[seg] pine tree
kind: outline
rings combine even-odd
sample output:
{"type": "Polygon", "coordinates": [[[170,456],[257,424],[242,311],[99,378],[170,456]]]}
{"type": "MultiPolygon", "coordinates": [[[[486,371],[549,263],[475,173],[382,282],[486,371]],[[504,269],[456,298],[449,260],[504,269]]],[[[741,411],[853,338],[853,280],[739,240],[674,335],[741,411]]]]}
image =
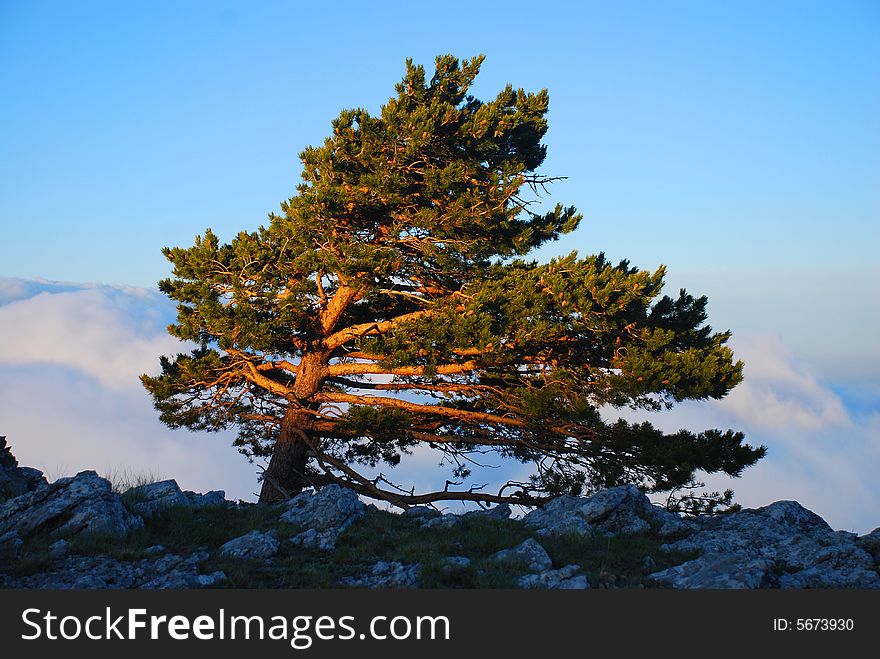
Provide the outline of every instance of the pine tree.
{"type": "Polygon", "coordinates": [[[576,252],[543,264],[524,258],[538,246],[575,230],[582,217],[571,206],[536,212],[537,203],[553,179],[536,172],[544,158],[548,92],[529,93],[506,86],[493,101],[481,102],[468,93],[483,60],[441,56],[429,81],[424,68],[407,61],[405,77],[376,117],[361,108],[341,112],[324,144],[301,152],[303,182],[267,224],[223,244],[209,228],[190,248],[165,248],[174,276],[159,283],[161,290],[178,303],[178,319],[169,332],[198,346],[189,353],[161,359],[161,375],[141,377],[166,425],[211,431],[237,426],[236,444],[245,455],[271,458],[262,478],[260,501],[284,499],[307,486],[339,483],[361,494],[403,507],[446,500],[537,504],[561,493],[580,493],[623,483],[636,483],[647,491],[669,491],[691,486],[698,470],[736,475],[765,455],[765,449],[744,445],[741,432],[662,433],[649,424],[605,423],[598,410],[612,405],[656,410],[686,399],[721,398],[742,380],[742,367],[726,344],[729,332],[713,333],[706,321],[706,297],[660,297],[665,269],[649,272],[607,261],[602,254],[580,258],[576,252]],[[453,478],[442,491],[417,493],[363,472],[382,463],[393,465],[419,444],[438,450],[453,467],[453,478]],[[494,493],[463,485],[472,457],[490,452],[536,466],[527,482],[510,482],[494,493]]]}

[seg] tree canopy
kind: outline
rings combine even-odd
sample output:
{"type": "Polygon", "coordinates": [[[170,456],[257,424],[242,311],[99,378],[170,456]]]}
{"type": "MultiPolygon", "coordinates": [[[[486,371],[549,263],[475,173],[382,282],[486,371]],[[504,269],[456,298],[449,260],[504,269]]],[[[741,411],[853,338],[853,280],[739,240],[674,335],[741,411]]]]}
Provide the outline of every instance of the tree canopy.
{"type": "Polygon", "coordinates": [[[307,486],[337,483],[402,507],[448,500],[537,504],[561,493],[577,493],[633,482],[648,491],[670,491],[691,486],[698,471],[738,474],[763,456],[766,449],[749,447],[740,432],[713,430],[666,434],[646,423],[606,422],[600,412],[622,407],[656,410],[687,399],[721,398],[742,380],[742,367],[726,344],[730,332],[715,332],[705,323],[707,299],[681,291],[677,297],[662,296],[664,269],[648,272],[595,255],[583,257],[573,253],[542,263],[526,258],[532,250],[577,228],[582,216],[571,206],[540,210],[539,203],[553,178],[537,172],[544,159],[548,91],[530,93],[508,86],[486,103],[468,94],[483,60],[441,56],[431,78],[410,60],[395,93],[375,117],[363,108],[342,111],[324,143],[301,152],[303,182],[267,224],[222,243],[209,228],[191,247],[164,249],[174,273],[159,288],[178,304],[178,318],[168,331],[197,346],[189,352],[161,358],[161,374],[141,377],[166,425],[211,431],[237,427],[236,445],[247,455],[271,458],[262,478],[261,501],[287,497],[307,486]],[[437,450],[453,469],[444,489],[419,494],[374,471],[380,463],[394,465],[420,445],[437,450]],[[491,492],[467,484],[470,464],[486,452],[535,465],[532,477],[491,492]]]}

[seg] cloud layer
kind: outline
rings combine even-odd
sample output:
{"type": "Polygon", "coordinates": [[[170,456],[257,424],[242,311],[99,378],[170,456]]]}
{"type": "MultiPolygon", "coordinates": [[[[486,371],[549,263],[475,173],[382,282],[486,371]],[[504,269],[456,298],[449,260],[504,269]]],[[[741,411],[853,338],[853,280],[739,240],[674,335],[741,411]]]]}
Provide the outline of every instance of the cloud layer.
{"type": "MultiPolygon", "coordinates": [[[[161,424],[136,376],[143,372],[156,372],[159,355],[180,351],[181,345],[164,330],[174,315],[173,306],[160,294],[137,288],[0,279],[0,434],[7,435],[20,462],[43,469],[53,478],[89,468],[104,472],[145,472],[178,480],[182,487],[196,490],[225,489],[229,497],[253,500],[258,469],[231,448],[231,436],[172,431],[161,424]]],[[[876,467],[880,464],[880,415],[876,403],[863,395],[858,403],[841,396],[809,370],[776,337],[757,334],[736,338],[733,347],[746,364],[746,380],[722,401],[691,402],[657,415],[623,415],[630,419],[647,418],[664,430],[718,428],[744,430],[750,443],[768,445],[768,457],[738,479],[706,478],[709,487],[734,487],[739,502],[752,508],[781,499],[795,499],[824,517],[832,526],[864,533],[880,524],[880,492],[875,484],[876,467]]],[[[437,454],[419,451],[389,473],[396,481],[416,483],[419,488],[442,487],[447,471],[436,470],[437,454]]],[[[495,469],[475,469],[474,481],[492,485],[527,475],[522,465],[507,464],[495,469]]],[[[842,383],[857,391],[858,382],[842,383]]]]}
{"type": "Polygon", "coordinates": [[[225,488],[229,497],[253,499],[256,469],[232,448],[229,434],[196,434],[183,430],[172,431],[160,423],[138,378],[140,373],[157,371],[159,355],[180,352],[182,344],[167,334],[165,328],[174,316],[174,309],[167,299],[146,289],[0,279],[0,434],[6,435],[21,463],[43,469],[52,479],[88,468],[104,474],[148,474],[177,479],[182,487],[200,491],[225,488]]]}
{"type": "Polygon", "coordinates": [[[647,419],[664,430],[719,428],[744,431],[751,445],[763,444],[768,447],[768,456],[754,467],[745,471],[741,479],[714,476],[703,479],[713,488],[733,487],[742,506],[755,507],[780,499],[794,499],[822,516],[836,528],[866,532],[880,525],[880,488],[876,488],[876,469],[880,462],[880,414],[875,407],[846,400],[801,363],[776,336],[754,334],[734,338],[731,343],[738,357],[745,362],[744,381],[721,401],[688,402],[666,412],[655,414],[623,414],[627,419],[647,419]]]}

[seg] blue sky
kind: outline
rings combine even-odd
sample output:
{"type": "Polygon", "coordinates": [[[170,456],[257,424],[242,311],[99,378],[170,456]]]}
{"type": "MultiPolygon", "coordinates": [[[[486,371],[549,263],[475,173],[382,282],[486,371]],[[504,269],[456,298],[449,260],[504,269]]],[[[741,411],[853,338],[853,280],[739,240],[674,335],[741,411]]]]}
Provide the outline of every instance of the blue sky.
{"type": "MultiPolygon", "coordinates": [[[[858,435],[858,444],[837,446],[842,461],[880,458],[877,418],[880,395],[880,264],[880,5],[875,2],[426,3],[0,2],[0,277],[8,277],[5,311],[23,325],[4,330],[31,362],[12,355],[0,360],[0,424],[25,432],[9,382],[43,382],[60,368],[79,385],[58,388],[59,404],[84,425],[92,408],[71,393],[94,387],[93,403],[137,371],[122,357],[97,374],[82,361],[52,360],[23,348],[34,335],[25,320],[66,333],[39,346],[72,344],[69,327],[95,327],[168,313],[160,301],[142,291],[170,272],[159,250],[166,245],[186,245],[209,225],[224,239],[262,223],[299,181],[298,151],[323,139],[339,109],[358,106],[377,111],[401,76],[406,56],[430,67],[437,53],[488,56],[473,93],[488,98],[506,84],[551,91],[546,173],[569,177],[551,188],[550,203],[574,204],[586,215],[581,229],[537,255],[600,251],[648,269],[667,264],[669,286],[709,295],[710,322],[733,331],[772,399],[749,399],[754,405],[812,410],[830,433],[858,435]],[[95,313],[82,323],[31,315],[40,309],[55,314],[95,313]],[[37,279],[72,282],[73,288],[32,283],[37,279]],[[761,364],[776,364],[772,378],[761,364]],[[40,302],[30,311],[14,305],[40,302]]],[[[136,342],[146,356],[166,345],[159,324],[136,342]]],[[[773,451],[776,438],[809,422],[757,430],[773,451]]],[[[797,442],[779,442],[778,457],[797,455],[797,442]]],[[[37,438],[30,446],[56,446],[50,439],[37,438]]],[[[188,446],[183,435],[166,440],[188,446]]]]}

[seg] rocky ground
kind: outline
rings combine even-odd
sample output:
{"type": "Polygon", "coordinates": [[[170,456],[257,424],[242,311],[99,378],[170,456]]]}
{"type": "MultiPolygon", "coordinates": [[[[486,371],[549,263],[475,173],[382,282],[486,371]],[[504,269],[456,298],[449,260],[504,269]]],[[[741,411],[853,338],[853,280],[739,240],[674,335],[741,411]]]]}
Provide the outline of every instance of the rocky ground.
{"type": "Polygon", "coordinates": [[[37,470],[19,466],[0,437],[0,588],[199,588],[203,587],[508,588],[576,589],[629,587],[706,588],[880,588],[880,528],[864,536],[833,530],[821,518],[793,501],[780,501],[762,508],[700,518],[686,518],[657,507],[634,486],[617,487],[586,497],[563,496],[517,520],[506,505],[454,516],[426,507],[393,514],[362,503],[355,494],[336,485],[305,492],[277,507],[226,501],[223,492],[196,493],[183,491],[170,479],[115,493],[109,482],[90,470],[49,484],[37,470]]]}

